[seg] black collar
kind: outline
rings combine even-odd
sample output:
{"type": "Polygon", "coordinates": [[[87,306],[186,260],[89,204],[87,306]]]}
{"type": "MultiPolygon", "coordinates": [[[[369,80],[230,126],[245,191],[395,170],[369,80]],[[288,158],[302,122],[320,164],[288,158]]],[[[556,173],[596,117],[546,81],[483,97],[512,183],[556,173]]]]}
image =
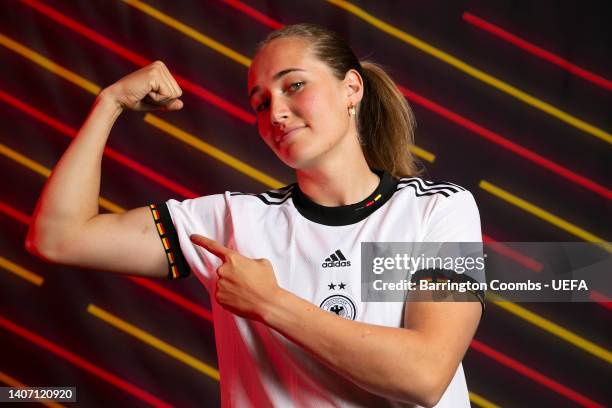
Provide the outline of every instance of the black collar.
{"type": "Polygon", "coordinates": [[[372,169],[380,178],[379,186],[366,198],[358,203],[347,205],[331,207],[319,205],[307,197],[300,189],[296,182],[293,192],[293,201],[296,208],[305,218],[317,223],[330,226],[338,226],[354,224],[366,218],[384,204],[393,194],[396,190],[397,180],[385,171],[372,169]]]}

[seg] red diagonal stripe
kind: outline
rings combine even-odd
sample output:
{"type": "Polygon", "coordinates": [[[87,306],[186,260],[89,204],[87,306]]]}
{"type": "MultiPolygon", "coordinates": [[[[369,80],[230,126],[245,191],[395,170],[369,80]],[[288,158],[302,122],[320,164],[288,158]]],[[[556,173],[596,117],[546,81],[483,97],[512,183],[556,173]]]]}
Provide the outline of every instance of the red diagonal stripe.
{"type": "Polygon", "coordinates": [[[589,298],[595,301],[601,305],[603,307],[604,307],[609,310],[612,310],[612,300],[597,291],[591,289],[589,293],[589,298]]]}
{"type": "MultiPolygon", "coordinates": [[[[184,297],[148,279],[131,276],[125,276],[135,283],[174,303],[180,307],[196,315],[213,323],[212,315],[210,311],[198,305],[184,297]]],[[[24,224],[29,225],[31,220],[30,216],[16,209],[1,201],[0,202],[0,211],[17,220],[24,224]]]]}
{"type": "MultiPolygon", "coordinates": [[[[108,157],[118,162],[140,174],[152,180],[158,184],[187,198],[195,198],[199,195],[187,188],[169,179],[157,172],[106,146],[103,153],[108,157]]],[[[76,136],[77,130],[44,113],[16,98],[5,92],[0,89],[0,99],[45,124],[72,138],[76,136]]]]}
{"type": "MultiPolygon", "coordinates": [[[[64,15],[52,8],[36,0],[20,0],[25,4],[75,32],[87,38],[139,66],[145,66],[153,62],[138,54],[125,48],[87,27],[64,15]]],[[[216,106],[236,117],[250,124],[254,124],[256,120],[255,116],[238,106],[231,103],[202,87],[174,73],[172,75],[183,89],[216,106]]]]}
{"type": "Polygon", "coordinates": [[[416,103],[475,133],[480,136],[522,157],[563,177],[596,193],[608,199],[612,199],[612,190],[605,187],[560,165],[559,165],[544,157],[507,139],[500,135],[479,125],[472,121],[455,113],[444,107],[402,86],[398,86],[401,92],[411,101],[416,103]]]}
{"type": "Polygon", "coordinates": [[[535,381],[573,401],[585,407],[602,408],[605,406],[599,404],[585,396],[565,386],[513,359],[475,339],[471,341],[471,347],[515,371],[535,381]]]}
{"type": "Polygon", "coordinates": [[[1,201],[0,202],[0,211],[24,224],[29,224],[30,222],[30,217],[26,214],[8,205],[1,201]]]}
{"type": "Polygon", "coordinates": [[[7,319],[0,315],[0,325],[6,329],[40,347],[56,355],[103,380],[147,403],[155,407],[160,407],[169,408],[173,406],[163,401],[146,391],[111,373],[97,366],[91,362],[77,355],[31,331],[7,319]]]}
{"type": "Polygon", "coordinates": [[[129,276],[127,277],[137,284],[142,286],[147,289],[172,302],[196,315],[213,323],[212,315],[210,311],[179,295],[174,292],[167,289],[162,286],[155,283],[148,279],[129,276]]]}
{"type": "Polygon", "coordinates": [[[591,82],[607,90],[612,90],[612,81],[593,73],[574,64],[519,37],[511,33],[468,12],[464,12],[462,18],[467,22],[492,34],[540,58],[548,61],[573,74],[591,82]]]}
{"type": "Polygon", "coordinates": [[[594,192],[603,196],[609,200],[612,199],[612,190],[609,189],[554,162],[499,135],[429,100],[401,86],[397,86],[406,98],[421,105],[462,126],[472,131],[480,136],[493,142],[512,152],[517,154],[535,163],[556,173],[561,176],[594,192]]]}
{"type": "Polygon", "coordinates": [[[490,246],[488,247],[501,255],[511,259],[523,266],[536,272],[542,272],[543,266],[541,263],[530,257],[525,255],[518,251],[513,249],[485,234],[483,234],[483,243],[496,243],[496,245],[490,246]]]}
{"type": "Polygon", "coordinates": [[[273,19],[242,2],[237,0],[221,0],[225,3],[238,10],[269,27],[274,30],[282,28],[285,25],[273,19]]]}

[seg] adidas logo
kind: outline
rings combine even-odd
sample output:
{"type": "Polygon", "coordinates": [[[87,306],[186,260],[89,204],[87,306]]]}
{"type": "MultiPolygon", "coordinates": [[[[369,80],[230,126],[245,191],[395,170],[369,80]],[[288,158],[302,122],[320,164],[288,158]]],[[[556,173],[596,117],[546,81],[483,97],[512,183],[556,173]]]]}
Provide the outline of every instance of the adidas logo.
{"type": "Polygon", "coordinates": [[[326,258],[322,264],[322,268],[339,267],[344,267],[351,266],[351,262],[345,258],[342,252],[338,249],[327,258],[326,258]]]}

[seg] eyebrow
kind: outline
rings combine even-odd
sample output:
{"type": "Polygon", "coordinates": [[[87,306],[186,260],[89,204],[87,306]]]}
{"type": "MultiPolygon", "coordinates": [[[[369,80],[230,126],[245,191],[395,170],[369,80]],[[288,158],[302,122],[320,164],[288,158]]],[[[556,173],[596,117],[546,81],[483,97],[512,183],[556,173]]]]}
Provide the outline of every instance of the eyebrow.
{"type": "MultiPolygon", "coordinates": [[[[300,71],[304,72],[305,70],[304,69],[296,68],[290,68],[280,71],[273,76],[273,80],[277,80],[290,73],[296,71],[300,71]]],[[[260,88],[257,84],[249,93],[249,100],[251,99],[254,94],[260,90],[260,88]]]]}

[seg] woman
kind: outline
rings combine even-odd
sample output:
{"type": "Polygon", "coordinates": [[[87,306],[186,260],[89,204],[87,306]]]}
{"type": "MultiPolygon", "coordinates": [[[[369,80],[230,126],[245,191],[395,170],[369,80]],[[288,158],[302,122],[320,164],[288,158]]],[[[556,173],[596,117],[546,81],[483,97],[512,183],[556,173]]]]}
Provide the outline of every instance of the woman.
{"type": "Polygon", "coordinates": [[[181,89],[161,61],[130,74],[101,92],[80,132],[57,165],[40,198],[26,242],[27,249],[52,262],[159,278],[179,278],[194,272],[211,294],[224,406],[469,406],[468,394],[461,362],[482,315],[479,302],[360,302],[360,250],[362,242],[441,242],[481,240],[478,210],[470,193],[454,184],[424,182],[415,176],[415,165],[409,150],[414,124],[411,110],[388,76],[373,63],[360,63],[348,45],[333,32],[307,24],[286,27],[271,34],[260,46],[249,72],[249,101],[256,112],[260,136],[283,162],[296,170],[297,184],[259,194],[228,193],[156,204],[119,214],[98,214],[101,156],[112,125],[123,110],[182,109],[181,89]]]}

